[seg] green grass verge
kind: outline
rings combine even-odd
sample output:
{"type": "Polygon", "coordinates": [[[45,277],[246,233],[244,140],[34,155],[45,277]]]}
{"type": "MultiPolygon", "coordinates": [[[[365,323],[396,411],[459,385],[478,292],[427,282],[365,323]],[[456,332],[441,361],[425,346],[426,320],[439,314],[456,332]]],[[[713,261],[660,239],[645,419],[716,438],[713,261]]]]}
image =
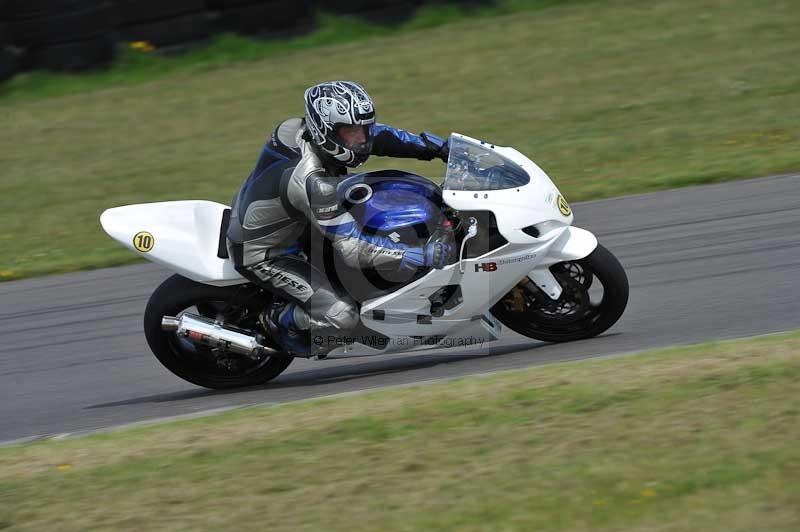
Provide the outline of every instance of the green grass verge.
{"type": "Polygon", "coordinates": [[[0,448],[0,528],[19,530],[294,530],[720,530],[797,530],[800,509],[800,332],[758,338],[668,349],[635,356],[548,366],[447,382],[236,411],[212,417],[83,437],[0,448]]]}
{"type": "MultiPolygon", "coordinates": [[[[0,104],[0,258],[0,280],[132,262],[137,258],[107,237],[97,224],[102,209],[121,204],[172,199],[203,198],[227,202],[249,171],[265,137],[279,120],[302,113],[301,93],[311,82],[346,77],[364,82],[376,100],[382,122],[445,134],[456,131],[519,148],[546,169],[571,201],[762,175],[800,168],[800,41],[795,36],[796,3],[792,0],[666,0],[656,3],[617,0],[609,2],[571,3],[498,17],[467,19],[443,26],[374,37],[362,41],[277,53],[262,60],[199,72],[175,72],[150,82],[34,101],[16,100],[0,104]]],[[[367,168],[401,167],[435,177],[443,172],[440,163],[375,160],[367,168]]]]}

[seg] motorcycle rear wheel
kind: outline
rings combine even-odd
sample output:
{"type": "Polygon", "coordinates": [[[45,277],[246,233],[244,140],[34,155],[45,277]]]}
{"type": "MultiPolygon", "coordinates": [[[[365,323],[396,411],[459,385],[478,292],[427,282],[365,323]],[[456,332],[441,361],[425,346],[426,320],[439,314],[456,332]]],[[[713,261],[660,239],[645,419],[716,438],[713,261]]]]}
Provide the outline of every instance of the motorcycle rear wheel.
{"type": "Polygon", "coordinates": [[[568,342],[597,336],[615,324],[622,315],[628,302],[629,286],[625,271],[614,255],[600,244],[589,256],[577,261],[559,263],[551,267],[551,271],[562,286],[562,294],[558,301],[552,301],[535,286],[528,278],[524,279],[491,308],[491,312],[501,323],[519,334],[547,342],[568,342]],[[602,289],[602,299],[594,301],[590,290],[593,286],[595,291],[602,289]]]}
{"type": "Polygon", "coordinates": [[[252,360],[242,356],[217,352],[176,336],[173,332],[164,331],[161,324],[163,316],[178,316],[187,309],[213,319],[218,312],[225,312],[228,317],[228,324],[248,328],[253,326],[260,308],[251,298],[242,297],[242,287],[217,287],[196,282],[179,275],[173,275],[164,281],[151,296],[144,313],[144,330],[147,341],[154,355],[166,368],[179,377],[198,386],[215,389],[224,389],[251,386],[262,384],[276,377],[290,365],[292,358],[268,356],[258,360],[252,360]]]}

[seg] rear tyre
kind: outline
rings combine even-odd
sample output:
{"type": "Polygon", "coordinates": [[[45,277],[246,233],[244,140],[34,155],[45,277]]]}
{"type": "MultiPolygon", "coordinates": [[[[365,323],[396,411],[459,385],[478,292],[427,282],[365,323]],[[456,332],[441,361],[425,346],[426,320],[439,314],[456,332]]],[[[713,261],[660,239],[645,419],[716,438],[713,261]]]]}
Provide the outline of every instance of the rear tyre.
{"type": "Polygon", "coordinates": [[[177,316],[188,310],[213,318],[221,318],[228,324],[250,329],[258,329],[258,314],[263,306],[263,301],[254,298],[251,290],[244,286],[228,287],[216,287],[195,282],[178,275],[173,275],[162,283],[151,296],[146,308],[144,318],[144,330],[147,341],[154,355],[168,369],[180,378],[200,386],[216,389],[223,389],[250,386],[262,384],[276,377],[290,365],[292,358],[265,356],[257,361],[246,357],[218,352],[178,337],[174,333],[164,331],[161,326],[162,316],[177,316]]]}
{"type": "Polygon", "coordinates": [[[615,324],[624,312],[628,301],[629,285],[624,269],[614,255],[600,244],[589,256],[577,261],[558,263],[550,268],[562,287],[562,294],[558,301],[552,301],[531,282],[526,277],[490,309],[492,314],[502,323],[514,331],[528,337],[548,342],[565,342],[593,337],[602,333],[615,324]]]}

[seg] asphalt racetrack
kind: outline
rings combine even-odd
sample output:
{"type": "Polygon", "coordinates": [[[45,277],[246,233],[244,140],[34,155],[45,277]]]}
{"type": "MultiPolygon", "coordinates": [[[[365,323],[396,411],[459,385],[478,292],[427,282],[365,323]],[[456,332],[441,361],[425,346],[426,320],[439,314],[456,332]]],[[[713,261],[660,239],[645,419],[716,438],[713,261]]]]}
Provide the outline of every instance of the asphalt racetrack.
{"type": "Polygon", "coordinates": [[[0,441],[97,429],[132,422],[232,406],[287,401],[342,392],[627,352],[655,347],[781,331],[800,327],[800,175],[787,175],[592,202],[573,205],[576,225],[591,230],[620,259],[630,277],[631,291],[629,307],[620,322],[601,337],[569,344],[551,345],[533,341],[509,332],[501,341],[478,347],[330,361],[297,360],[281,377],[263,387],[221,392],[198,388],[170,374],[150,353],[141,330],[141,317],[149,294],[170,273],[150,264],[3,283],[0,290],[0,441]]]}

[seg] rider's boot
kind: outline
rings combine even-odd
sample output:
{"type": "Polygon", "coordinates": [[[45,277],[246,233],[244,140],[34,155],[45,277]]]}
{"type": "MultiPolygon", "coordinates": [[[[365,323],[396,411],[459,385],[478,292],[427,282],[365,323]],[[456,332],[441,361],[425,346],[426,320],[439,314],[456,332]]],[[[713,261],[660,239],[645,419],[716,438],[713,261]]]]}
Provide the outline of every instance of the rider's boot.
{"type": "Polygon", "coordinates": [[[271,332],[281,347],[289,353],[296,356],[324,358],[329,349],[318,342],[312,342],[309,317],[301,306],[293,302],[284,302],[280,301],[274,303],[268,311],[267,323],[271,332]]]}

